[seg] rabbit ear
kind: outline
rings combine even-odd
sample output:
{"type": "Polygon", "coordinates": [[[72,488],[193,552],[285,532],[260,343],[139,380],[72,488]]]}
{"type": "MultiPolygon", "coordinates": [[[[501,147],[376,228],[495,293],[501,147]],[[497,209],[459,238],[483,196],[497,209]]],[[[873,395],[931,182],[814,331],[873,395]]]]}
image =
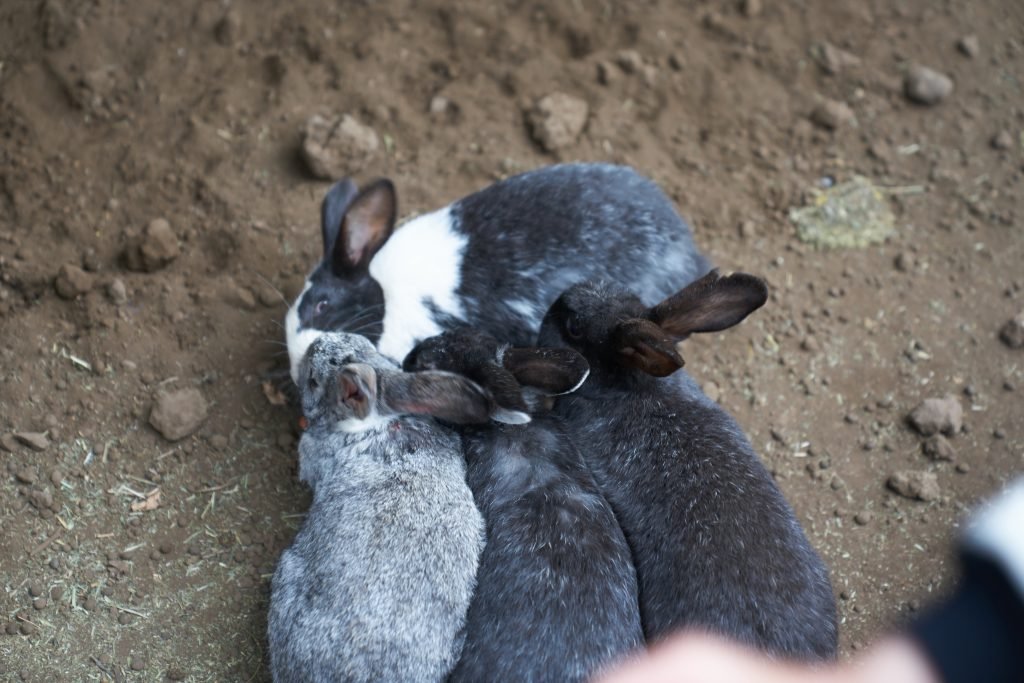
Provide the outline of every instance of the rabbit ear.
{"type": "Polygon", "coordinates": [[[325,258],[330,256],[337,238],[346,212],[358,192],[357,184],[350,179],[346,178],[334,184],[324,197],[321,206],[321,224],[324,252],[325,258]]]}
{"type": "Polygon", "coordinates": [[[625,366],[637,369],[657,377],[667,376],[684,366],[685,362],[676,350],[675,345],[676,341],[668,335],[658,326],[649,320],[636,318],[624,321],[617,326],[612,336],[613,348],[619,353],[618,360],[625,366]]]}
{"type": "Polygon", "coordinates": [[[412,373],[394,372],[380,374],[380,414],[398,415],[403,414],[426,415],[457,424],[475,424],[488,422],[491,415],[492,400],[478,384],[460,375],[439,371],[425,371],[412,373]]]}
{"type": "Polygon", "coordinates": [[[768,291],[766,283],[760,278],[742,272],[722,277],[716,269],[649,310],[645,316],[678,342],[692,334],[720,331],[738,324],[767,301],[768,291]]]}
{"type": "Polygon", "coordinates": [[[339,234],[334,242],[331,255],[333,273],[341,277],[365,270],[372,258],[392,234],[397,213],[397,200],[393,184],[388,179],[381,179],[369,185],[353,198],[340,223],[339,234]]]}
{"type": "Polygon", "coordinates": [[[339,395],[338,400],[350,409],[359,420],[365,419],[371,412],[377,396],[377,378],[375,370],[370,365],[360,364],[351,364],[344,367],[339,375],[339,395]]]}
{"type": "Polygon", "coordinates": [[[511,372],[518,384],[540,389],[551,395],[569,394],[581,386],[589,374],[589,365],[582,355],[572,349],[564,348],[510,348],[505,351],[502,359],[504,367],[511,372]]]}

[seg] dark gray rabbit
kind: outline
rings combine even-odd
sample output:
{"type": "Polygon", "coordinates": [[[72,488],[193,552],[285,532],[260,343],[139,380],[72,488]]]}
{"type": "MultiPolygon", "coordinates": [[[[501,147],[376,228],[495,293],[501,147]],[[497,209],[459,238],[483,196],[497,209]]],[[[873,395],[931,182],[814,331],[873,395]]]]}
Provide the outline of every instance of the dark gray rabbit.
{"type": "Polygon", "coordinates": [[[527,424],[470,425],[463,428],[468,482],[487,525],[487,543],[480,562],[477,589],[467,616],[467,637],[462,657],[448,681],[583,681],[643,643],[635,570],[621,529],[561,421],[541,408],[539,397],[519,385],[551,393],[571,392],[583,382],[588,372],[586,361],[571,349],[506,348],[488,335],[470,330],[451,331],[422,342],[405,361],[406,369],[451,370],[465,375],[485,387],[504,411],[531,411],[536,417],[527,424]]]}
{"type": "Polygon", "coordinates": [[[439,372],[405,374],[377,353],[366,338],[347,334],[326,334],[311,345],[300,367],[299,387],[308,424],[300,443],[300,478],[311,487],[314,501],[291,547],[283,553],[273,579],[268,629],[272,672],[276,681],[440,681],[452,670],[461,650],[466,613],[472,596],[479,556],[484,544],[484,523],[466,484],[460,436],[422,415],[436,416],[453,423],[488,421],[491,399],[476,385],[462,376],[439,372]]]}
{"type": "Polygon", "coordinates": [[[400,361],[418,341],[459,325],[471,325],[517,345],[531,345],[544,312],[566,287],[585,278],[630,284],[643,301],[655,302],[706,272],[709,266],[695,248],[689,229],[659,187],[630,168],[601,164],[568,164],[542,168],[503,180],[432,213],[413,218],[396,230],[397,203],[394,185],[383,179],[360,190],[348,178],[334,185],[322,201],[323,260],[307,278],[306,285],[286,316],[285,326],[293,380],[306,347],[323,331],[342,330],[366,334],[386,356],[400,361]]]}
{"type": "Polygon", "coordinates": [[[634,295],[617,286],[582,283],[568,289],[550,309],[541,327],[541,346],[567,346],[581,351],[591,366],[591,376],[579,391],[558,401],[556,412],[564,417],[600,487],[613,508],[632,549],[639,582],[641,614],[648,642],[684,627],[700,627],[724,634],[779,655],[808,660],[832,660],[837,648],[836,610],[827,570],[807,540],[793,512],[733,418],[703,394],[688,375],[667,378],[684,365],[675,345],[692,333],[720,331],[737,324],[767,300],[765,282],[744,273],[721,277],[716,270],[650,309],[634,295]]]}

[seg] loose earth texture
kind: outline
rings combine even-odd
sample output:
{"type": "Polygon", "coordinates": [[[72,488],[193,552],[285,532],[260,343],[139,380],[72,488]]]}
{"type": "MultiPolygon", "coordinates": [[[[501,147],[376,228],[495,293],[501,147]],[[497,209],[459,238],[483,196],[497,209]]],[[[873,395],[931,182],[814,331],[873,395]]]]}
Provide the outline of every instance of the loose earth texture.
{"type": "Polygon", "coordinates": [[[0,3],[0,537],[0,671],[4,680],[268,680],[264,635],[269,577],[310,501],[296,479],[296,411],[288,404],[280,320],[321,251],[318,206],[330,173],[394,179],[403,215],[428,211],[506,175],[564,159],[608,160],[632,165],[656,179],[692,222],[697,240],[722,267],[765,275],[773,290],[768,304],[735,330],[685,342],[687,368],[742,424],[830,566],[840,608],[843,657],[849,656],[950,589],[958,572],[949,550],[966,511],[1024,469],[1024,157],[1022,153],[1024,4],[1014,0],[867,2],[441,2],[138,2],[27,0],[0,3]],[[894,222],[879,243],[825,249],[800,240],[789,214],[856,176],[870,180],[894,222]],[[924,400],[957,398],[963,425],[936,440],[916,432],[907,417],[924,400]],[[150,426],[155,405],[169,395],[167,436],[150,426]]]}

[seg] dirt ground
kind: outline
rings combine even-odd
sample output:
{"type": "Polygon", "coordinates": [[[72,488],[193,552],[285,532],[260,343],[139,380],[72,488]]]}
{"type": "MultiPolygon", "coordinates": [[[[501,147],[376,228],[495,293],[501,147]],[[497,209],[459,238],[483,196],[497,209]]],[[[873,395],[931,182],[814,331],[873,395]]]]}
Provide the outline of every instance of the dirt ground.
{"type": "Polygon", "coordinates": [[[1024,5],[1016,0],[970,2],[797,0],[592,2],[353,2],[15,0],[0,4],[0,455],[0,679],[30,681],[131,680],[267,681],[264,633],[269,581],[277,557],[299,525],[309,497],[296,480],[296,414],[278,394],[285,305],[321,253],[318,206],[327,183],[312,176],[298,153],[308,118],[346,114],[377,132],[378,149],[346,161],[344,171],[363,181],[382,174],[396,181],[403,215],[433,209],[505,175],[560,160],[593,159],[631,164],[659,182],[693,224],[697,240],[722,267],[762,274],[774,288],[769,305],[731,333],[689,342],[687,367],[745,427],[833,572],[845,657],[924,607],[956,580],[950,545],[966,510],[1024,470],[1024,352],[1000,341],[999,329],[1024,308],[1024,90],[1024,5]],[[897,230],[884,244],[820,252],[797,239],[788,211],[812,201],[811,190],[858,174],[886,187],[897,230]],[[536,101],[556,91],[582,99],[588,108],[584,130],[553,153],[538,145],[526,120],[536,101]],[[963,405],[964,425],[937,459],[927,457],[905,417],[923,400],[950,394],[963,405]],[[149,424],[157,395],[187,388],[199,390],[209,409],[197,432],[172,443],[149,424]],[[933,106],[914,104],[904,93],[904,72],[917,62],[951,77],[954,90],[933,106]],[[903,470],[935,474],[919,501],[893,492],[886,481],[903,470]]]}

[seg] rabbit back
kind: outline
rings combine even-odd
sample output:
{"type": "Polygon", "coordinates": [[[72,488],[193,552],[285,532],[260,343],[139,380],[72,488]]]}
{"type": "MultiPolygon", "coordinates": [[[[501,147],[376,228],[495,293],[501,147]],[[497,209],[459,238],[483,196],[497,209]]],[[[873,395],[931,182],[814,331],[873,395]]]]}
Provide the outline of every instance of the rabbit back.
{"type": "MultiPolygon", "coordinates": [[[[478,558],[483,545],[483,522],[466,484],[464,465],[454,439],[447,448],[407,449],[408,444],[386,441],[390,448],[371,449],[365,468],[346,463],[318,481],[311,508],[291,547],[283,555],[274,576],[269,625],[272,667],[276,681],[442,681],[458,659],[466,613],[474,588],[478,558]]],[[[324,445],[305,443],[304,451],[322,451],[324,445]]]]}

